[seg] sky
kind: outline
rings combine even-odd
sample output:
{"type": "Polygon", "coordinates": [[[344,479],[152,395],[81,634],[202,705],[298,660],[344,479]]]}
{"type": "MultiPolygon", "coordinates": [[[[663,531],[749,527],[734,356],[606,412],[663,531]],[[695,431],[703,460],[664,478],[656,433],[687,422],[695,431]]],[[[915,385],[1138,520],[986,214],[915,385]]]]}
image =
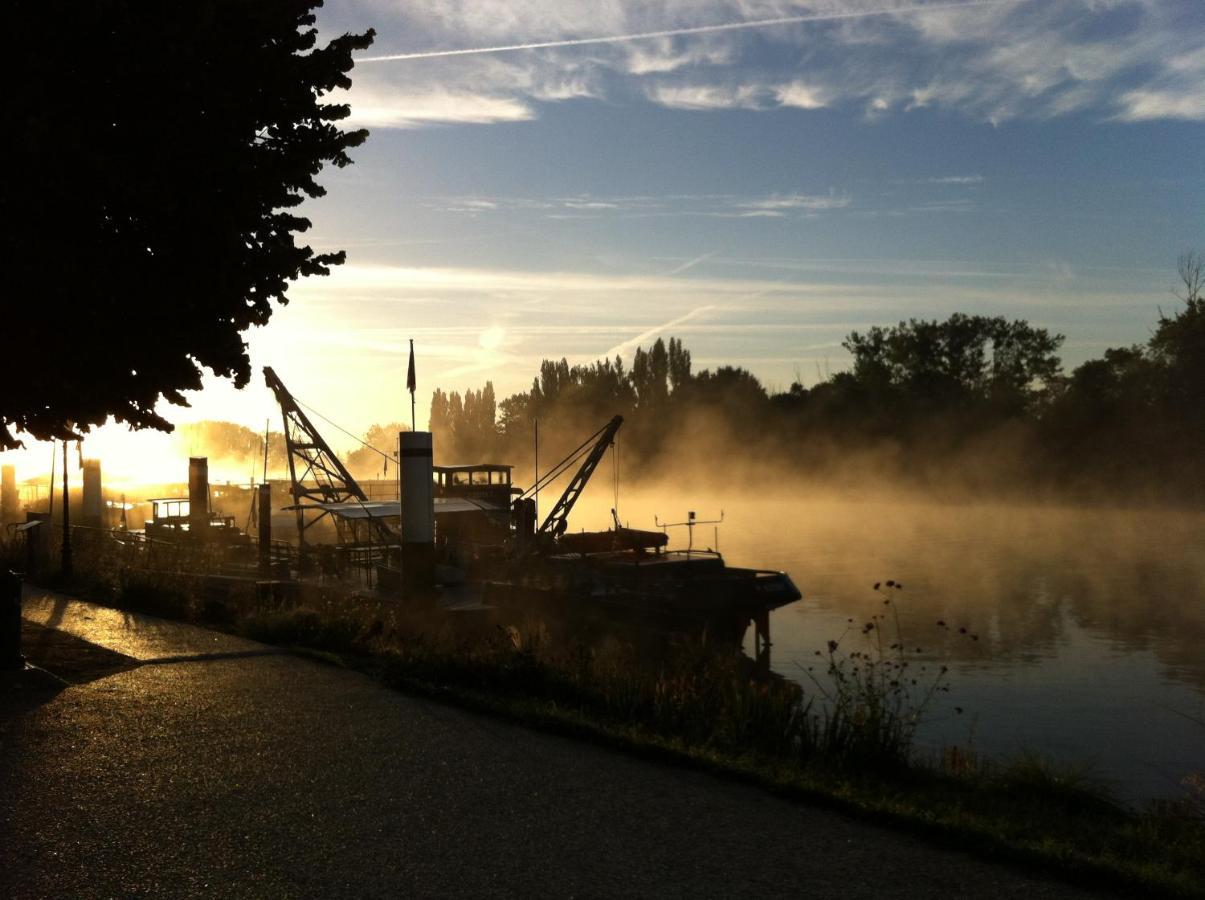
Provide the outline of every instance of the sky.
{"type": "MultiPolygon", "coordinates": [[[[673,335],[683,338],[698,369],[728,363],[747,367],[771,389],[813,383],[849,363],[840,341],[853,329],[962,312],[1019,317],[1067,335],[1062,356],[1068,369],[1110,347],[1144,341],[1161,311],[1175,309],[1176,259],[1205,243],[1205,3],[1200,0],[1007,0],[956,4],[859,0],[674,0],[656,4],[614,0],[338,0],[318,13],[322,37],[374,28],[378,36],[352,71],[351,123],[371,130],[352,167],[323,173],[327,196],[302,208],[314,225],[307,239],[317,250],[346,249],[349,260],[330,276],[296,284],[270,324],[247,335],[254,368],[270,363],[297,396],[354,432],[410,416],[405,380],[409,338],[415,340],[420,428],[434,387],[459,391],[492,380],[500,397],[527,388],[542,357],[586,362],[673,335]]],[[[216,417],[258,427],[279,413],[258,377],[242,393],[213,378],[187,409],[167,409],[174,422],[216,417]]]]}

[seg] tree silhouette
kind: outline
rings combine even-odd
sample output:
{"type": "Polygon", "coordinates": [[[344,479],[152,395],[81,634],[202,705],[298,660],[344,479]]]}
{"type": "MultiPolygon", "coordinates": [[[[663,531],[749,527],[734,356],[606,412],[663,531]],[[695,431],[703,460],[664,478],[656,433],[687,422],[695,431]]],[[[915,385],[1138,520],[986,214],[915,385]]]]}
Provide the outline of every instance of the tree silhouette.
{"type": "Polygon", "coordinates": [[[912,319],[889,328],[874,326],[864,334],[852,332],[842,344],[854,358],[853,376],[869,390],[892,392],[927,411],[990,403],[1002,412],[1025,412],[1042,401],[1061,370],[1056,353],[1064,338],[1022,321],[955,313],[943,322],[912,319]]]}
{"type": "Polygon", "coordinates": [[[6,342],[0,364],[0,448],[17,446],[16,429],[42,439],[68,436],[113,416],[133,427],[172,428],[154,408],[160,398],[184,405],[182,391],[200,388],[203,366],[243,387],[251,376],[242,331],[266,323],[293,279],[327,273],[345,254],[316,252],[293,239],[311,223],[291,210],[325,192],[315,179],[325,163],[349,165],[348,149],[364,141],[367,131],[338,128],[349,107],[318,102],[329,91],[350,86],[351,53],[370,44],[374,34],[344,35],[318,47],[313,11],[322,0],[207,0],[203,2],[143,4],[122,0],[78,4],[60,0],[17,0],[6,7],[6,28],[15,38],[7,49],[9,153],[0,200],[7,226],[6,333],[20,338],[6,342]]]}

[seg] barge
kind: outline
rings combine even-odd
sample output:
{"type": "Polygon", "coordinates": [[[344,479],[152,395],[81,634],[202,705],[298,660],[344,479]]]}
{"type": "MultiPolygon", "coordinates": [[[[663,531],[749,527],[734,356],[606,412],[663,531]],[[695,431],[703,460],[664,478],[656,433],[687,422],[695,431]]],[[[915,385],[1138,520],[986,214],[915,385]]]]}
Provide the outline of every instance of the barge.
{"type": "Polygon", "coordinates": [[[282,408],[300,542],[299,554],[304,561],[307,532],[319,520],[330,517],[341,540],[356,549],[369,545],[378,588],[429,597],[442,586],[476,593],[485,604],[512,610],[644,619],[673,627],[716,626],[739,635],[754,623],[756,656],[768,655],[768,613],[802,597],[786,572],[728,566],[720,552],[693,550],[693,528],[697,523],[692,512],[686,523],[692,538],[687,550],[668,550],[667,524],[659,532],[624,528],[612,510],[614,527],[604,531],[568,533],[568,517],[606,452],[612,447],[624,419],[617,415],[523,491],[511,484],[511,466],[496,464],[437,466],[431,461],[430,435],[406,433],[402,437],[423,438],[425,463],[403,445],[398,457],[403,464],[399,501],[370,500],[315,429],[271,368],[264,373],[282,408]],[[572,471],[571,478],[543,522],[537,525],[535,495],[572,471]],[[423,558],[422,573],[404,570],[407,546],[412,560],[423,558]],[[415,556],[414,541],[421,532],[427,556],[415,556]]]}

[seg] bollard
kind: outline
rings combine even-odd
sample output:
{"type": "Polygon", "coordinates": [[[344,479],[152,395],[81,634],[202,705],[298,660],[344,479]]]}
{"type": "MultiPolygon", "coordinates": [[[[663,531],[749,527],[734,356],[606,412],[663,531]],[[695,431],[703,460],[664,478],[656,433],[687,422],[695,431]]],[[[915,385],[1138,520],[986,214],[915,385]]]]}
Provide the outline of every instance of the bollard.
{"type": "Polygon", "coordinates": [[[20,575],[11,571],[0,573],[0,670],[16,670],[24,668],[25,660],[21,653],[21,610],[22,580],[20,575]]]}

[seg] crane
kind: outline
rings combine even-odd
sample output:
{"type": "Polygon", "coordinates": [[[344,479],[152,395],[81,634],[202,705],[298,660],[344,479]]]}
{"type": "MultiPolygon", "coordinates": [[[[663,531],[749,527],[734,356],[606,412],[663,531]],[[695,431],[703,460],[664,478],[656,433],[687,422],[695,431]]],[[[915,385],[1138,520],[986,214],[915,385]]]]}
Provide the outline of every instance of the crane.
{"type": "Polygon", "coordinates": [[[593,474],[606,451],[614,442],[615,437],[623,422],[622,416],[616,415],[604,426],[588,438],[565,458],[542,477],[523,496],[531,494],[563,473],[578,459],[583,459],[579,468],[536,532],[537,538],[546,542],[558,538],[565,533],[569,514],[593,474]]]}
{"type": "MultiPolygon", "coordinates": [[[[329,513],[318,505],[368,500],[367,495],[325,441],[271,367],[266,365],[263,370],[266,384],[273,392],[282,410],[293,501],[297,518],[299,539],[304,546],[306,531],[329,513]]],[[[381,520],[370,517],[371,524],[385,543],[395,543],[397,538],[381,520]]],[[[338,517],[333,517],[341,542],[345,539],[343,521],[338,517]]]]}

